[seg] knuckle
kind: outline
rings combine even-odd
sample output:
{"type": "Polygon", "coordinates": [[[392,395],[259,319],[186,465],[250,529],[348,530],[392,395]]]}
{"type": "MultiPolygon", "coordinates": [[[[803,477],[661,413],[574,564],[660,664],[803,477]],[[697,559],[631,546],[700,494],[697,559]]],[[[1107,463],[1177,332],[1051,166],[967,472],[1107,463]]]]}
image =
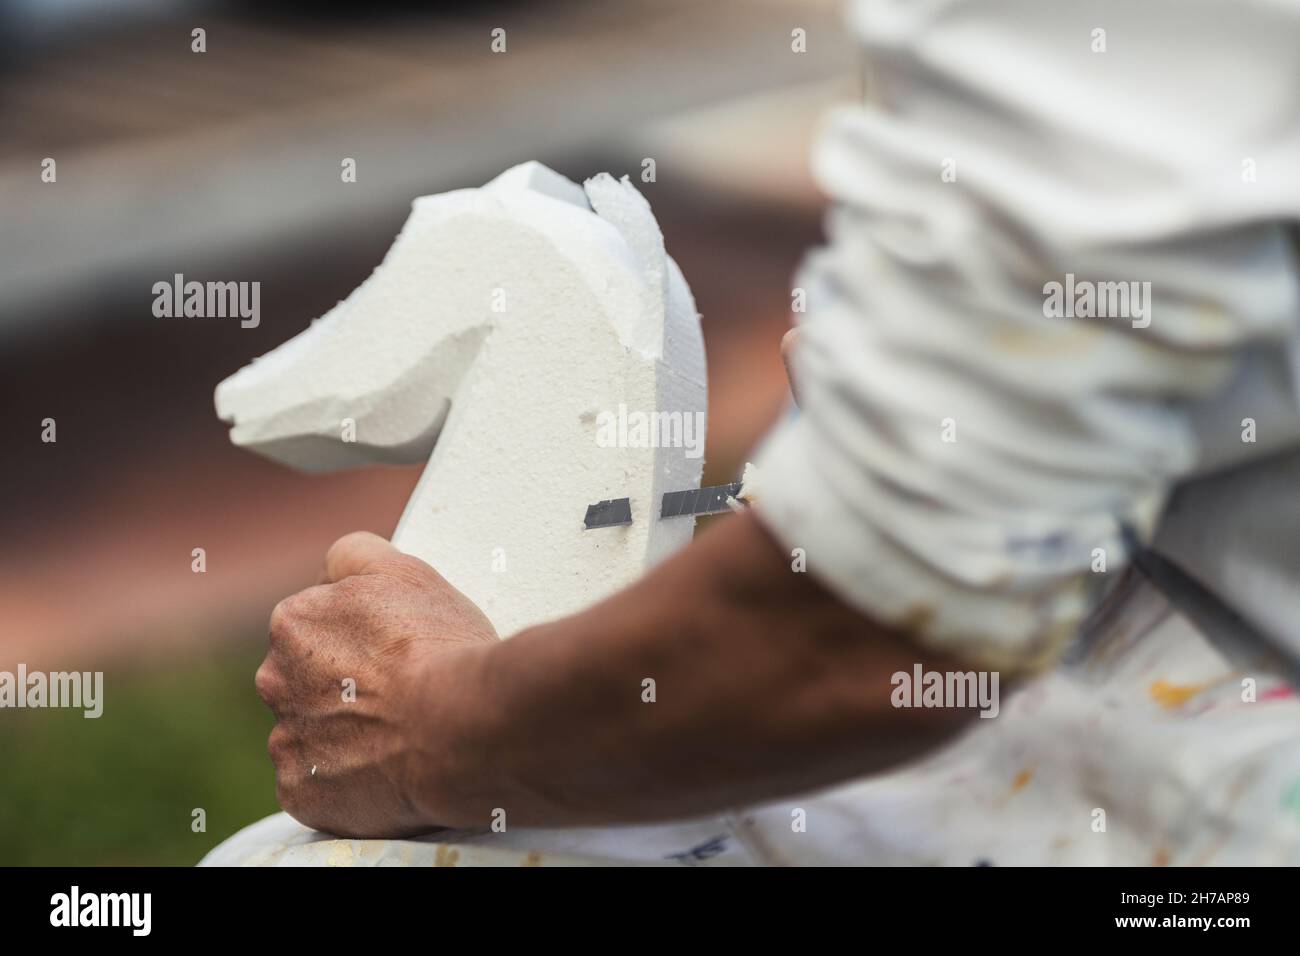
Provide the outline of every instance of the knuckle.
{"type": "Polygon", "coordinates": [[[325,588],[312,588],[285,598],[276,604],[272,611],[269,626],[269,639],[273,647],[291,642],[301,635],[304,625],[320,614],[328,600],[325,588]]]}
{"type": "Polygon", "coordinates": [[[288,636],[292,628],[292,623],[295,615],[294,598],[290,597],[278,602],[273,609],[270,617],[269,630],[270,639],[273,644],[288,636]]]}
{"type": "Polygon", "coordinates": [[[267,748],[268,754],[278,770],[285,762],[291,749],[289,735],[282,724],[277,724],[268,735],[267,748]]]}
{"type": "Polygon", "coordinates": [[[281,686],[280,681],[268,659],[259,666],[255,674],[254,683],[257,694],[263,701],[269,705],[280,697],[281,686]]]}
{"type": "Polygon", "coordinates": [[[309,588],[296,594],[291,597],[290,611],[294,621],[301,622],[319,617],[323,611],[327,610],[335,593],[333,585],[322,585],[309,588]]]}

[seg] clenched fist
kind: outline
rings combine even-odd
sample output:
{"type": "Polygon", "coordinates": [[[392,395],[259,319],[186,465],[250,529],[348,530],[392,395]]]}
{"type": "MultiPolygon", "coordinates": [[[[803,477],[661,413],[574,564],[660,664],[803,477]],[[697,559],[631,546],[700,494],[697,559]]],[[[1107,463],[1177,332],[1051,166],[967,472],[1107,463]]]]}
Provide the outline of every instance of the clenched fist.
{"type": "Polygon", "coordinates": [[[466,755],[455,753],[458,736],[449,725],[466,709],[456,703],[465,695],[478,693],[476,680],[487,644],[495,644],[497,634],[483,613],[425,562],[401,553],[379,536],[360,532],[341,537],[328,551],[322,582],[280,602],[271,615],[269,653],[256,674],[256,690],[277,717],[267,745],[276,771],[278,799],[283,809],[302,824],[338,835],[360,837],[401,836],[426,831],[443,822],[437,812],[439,779],[452,777],[447,768],[463,769],[466,755]]]}

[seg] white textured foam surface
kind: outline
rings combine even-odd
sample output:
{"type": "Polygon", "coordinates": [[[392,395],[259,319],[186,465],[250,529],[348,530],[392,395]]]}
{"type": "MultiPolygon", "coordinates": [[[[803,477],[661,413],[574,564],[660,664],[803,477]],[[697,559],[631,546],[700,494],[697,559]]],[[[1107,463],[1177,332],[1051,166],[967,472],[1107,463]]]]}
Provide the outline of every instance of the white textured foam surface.
{"type": "Polygon", "coordinates": [[[631,410],[700,413],[706,408],[704,353],[694,302],[678,268],[668,257],[649,205],[631,185],[603,174],[580,187],[539,164],[527,162],[482,187],[420,198],[381,266],[352,295],[300,334],[219,384],[215,401],[235,443],[297,468],[314,471],[378,462],[399,463],[430,459],[393,537],[397,546],[428,561],[482,607],[502,635],[578,609],[636,579],[646,566],[690,540],[693,519],[657,520],[660,494],[699,485],[702,462],[679,448],[610,448],[597,445],[597,417],[624,404],[631,410]],[[631,497],[632,526],[584,531],[584,508],[599,499],[631,497]],[[344,419],[356,422],[356,442],[342,441],[344,419]],[[495,289],[504,295],[505,311],[493,311],[495,289]]]}

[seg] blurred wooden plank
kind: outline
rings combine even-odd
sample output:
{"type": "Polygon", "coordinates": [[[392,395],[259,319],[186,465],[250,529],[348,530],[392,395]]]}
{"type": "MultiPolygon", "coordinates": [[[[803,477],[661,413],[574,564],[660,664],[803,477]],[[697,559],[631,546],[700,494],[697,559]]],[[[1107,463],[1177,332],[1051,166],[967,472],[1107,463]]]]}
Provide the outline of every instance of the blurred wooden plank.
{"type": "Polygon", "coordinates": [[[360,26],[330,22],[291,26],[204,17],[209,53],[189,53],[189,23],[140,27],[85,51],[71,50],[6,84],[2,109],[11,128],[0,143],[0,331],[52,296],[88,291],[171,267],[319,231],[348,229],[366,217],[391,216],[415,195],[473,183],[513,162],[596,151],[612,152],[645,122],[728,97],[843,74],[853,59],[840,23],[839,3],[832,0],[631,0],[613,4],[522,4],[459,20],[433,14],[360,26]],[[338,165],[344,156],[358,159],[359,183],[342,185],[338,165]],[[790,32],[796,25],[809,31],[809,53],[790,52],[790,32]],[[40,161],[47,155],[58,159],[58,184],[40,182],[40,161]],[[507,54],[491,54],[489,31],[497,25],[507,28],[507,54]]]}

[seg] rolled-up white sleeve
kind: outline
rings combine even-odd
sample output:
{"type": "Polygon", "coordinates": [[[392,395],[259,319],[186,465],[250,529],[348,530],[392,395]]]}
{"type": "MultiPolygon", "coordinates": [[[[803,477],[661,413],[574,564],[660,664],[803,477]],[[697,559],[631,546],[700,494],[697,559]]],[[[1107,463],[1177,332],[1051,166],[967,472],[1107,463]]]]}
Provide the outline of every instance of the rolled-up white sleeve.
{"type": "Polygon", "coordinates": [[[1207,443],[1240,444],[1244,456],[1269,446],[1241,442],[1238,431],[1209,437],[1197,431],[1193,409],[1228,391],[1248,352],[1287,355],[1294,347],[1300,304],[1290,226],[1300,215],[1300,5],[1282,0],[1163,0],[1058,3],[1039,0],[860,0],[849,9],[868,71],[867,102],[831,116],[814,152],[814,173],[833,202],[827,246],[810,255],[795,283],[808,295],[795,362],[802,414],[777,426],[758,452],[758,515],[789,549],[801,548],[811,572],[845,600],[929,647],[1000,669],[1026,671],[1046,666],[1074,633],[1100,587],[1124,565],[1123,525],[1148,538],[1172,484],[1206,465],[1207,443]],[[1045,290],[1053,283],[1151,283],[1147,318],[1047,316],[1045,290]]]}

